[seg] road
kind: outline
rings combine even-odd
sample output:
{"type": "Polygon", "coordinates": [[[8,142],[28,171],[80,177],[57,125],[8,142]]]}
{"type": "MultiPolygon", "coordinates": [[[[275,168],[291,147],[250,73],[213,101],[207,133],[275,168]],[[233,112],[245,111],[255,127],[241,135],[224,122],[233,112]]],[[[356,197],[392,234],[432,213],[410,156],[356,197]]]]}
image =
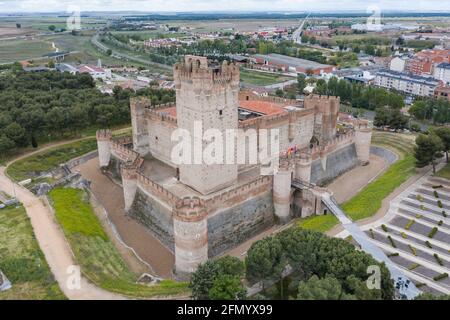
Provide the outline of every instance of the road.
{"type": "Polygon", "coordinates": [[[0,167],[0,190],[11,196],[15,194],[18,200],[23,204],[30,219],[36,237],[53,274],[61,289],[68,298],[72,300],[121,300],[126,299],[122,296],[108,292],[95,286],[87,281],[84,277],[81,277],[80,287],[76,289],[70,288],[72,274],[68,272],[75,263],[69,246],[62,231],[56,221],[50,209],[45,205],[43,201],[26,189],[12,182],[5,174],[5,167],[0,167]]]}
{"type": "Polygon", "coordinates": [[[91,43],[101,51],[105,52],[109,50],[113,51],[112,52],[111,56],[117,57],[121,59],[128,60],[152,66],[153,65],[166,69],[170,70],[172,69],[170,66],[150,61],[149,59],[145,59],[133,56],[119,52],[108,47],[99,41],[99,35],[97,34],[92,37],[91,42],[91,43]]]}

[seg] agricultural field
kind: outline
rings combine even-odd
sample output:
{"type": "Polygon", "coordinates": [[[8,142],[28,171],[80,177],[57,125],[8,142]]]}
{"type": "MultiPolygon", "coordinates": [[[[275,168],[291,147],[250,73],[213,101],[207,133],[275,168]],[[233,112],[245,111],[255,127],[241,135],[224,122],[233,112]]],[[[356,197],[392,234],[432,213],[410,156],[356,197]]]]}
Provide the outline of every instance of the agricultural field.
{"type": "Polygon", "coordinates": [[[0,300],[55,300],[65,299],[64,295],[60,289],[52,274],[43,254],[35,238],[31,224],[23,207],[4,209],[0,210],[0,268],[11,281],[13,286],[10,290],[0,293],[0,300]]]}
{"type": "Polygon", "coordinates": [[[253,85],[260,86],[266,86],[287,81],[295,79],[294,78],[278,74],[263,72],[254,71],[246,70],[241,70],[240,77],[242,82],[253,85]]]}
{"type": "Polygon", "coordinates": [[[6,40],[0,41],[0,64],[5,63],[9,63],[22,60],[41,58],[45,54],[53,52],[52,46],[51,42],[41,39],[19,39],[17,40],[6,40]]]}
{"type": "Polygon", "coordinates": [[[149,297],[188,294],[187,283],[164,280],[155,285],[149,286],[136,284],[137,276],[133,273],[106,234],[102,227],[89,202],[89,195],[82,190],[66,188],[59,188],[51,191],[49,197],[54,207],[57,220],[60,224],[75,256],[75,260],[81,267],[82,272],[85,277],[103,289],[132,297],[149,297]]]}

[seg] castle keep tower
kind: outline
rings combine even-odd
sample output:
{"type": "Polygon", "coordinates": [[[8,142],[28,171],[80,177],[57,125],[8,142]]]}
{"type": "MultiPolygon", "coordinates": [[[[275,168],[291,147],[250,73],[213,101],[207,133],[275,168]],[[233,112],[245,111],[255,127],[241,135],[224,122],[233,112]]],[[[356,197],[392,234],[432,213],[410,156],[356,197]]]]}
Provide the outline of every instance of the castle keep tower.
{"type": "Polygon", "coordinates": [[[174,74],[177,104],[176,108],[178,128],[187,130],[192,140],[192,164],[180,164],[180,181],[188,185],[203,194],[208,194],[231,185],[237,180],[238,168],[237,164],[227,164],[225,145],[222,141],[214,145],[221,145],[223,152],[223,158],[221,155],[220,163],[205,163],[202,154],[213,140],[207,141],[202,139],[206,130],[213,129],[221,134],[225,140],[225,130],[230,129],[238,130],[238,119],[239,68],[235,65],[224,61],[222,65],[208,65],[207,57],[186,56],[185,61],[174,66],[174,74]]]}
{"type": "Polygon", "coordinates": [[[178,277],[183,278],[195,271],[198,265],[207,261],[208,257],[207,217],[207,211],[204,203],[200,198],[193,197],[183,199],[175,206],[173,218],[175,241],[175,271],[178,277]]]}
{"type": "Polygon", "coordinates": [[[108,166],[111,158],[111,147],[112,133],[110,130],[106,129],[101,129],[103,130],[98,130],[96,133],[97,144],[99,157],[99,164],[100,168],[103,168],[108,166]]]}

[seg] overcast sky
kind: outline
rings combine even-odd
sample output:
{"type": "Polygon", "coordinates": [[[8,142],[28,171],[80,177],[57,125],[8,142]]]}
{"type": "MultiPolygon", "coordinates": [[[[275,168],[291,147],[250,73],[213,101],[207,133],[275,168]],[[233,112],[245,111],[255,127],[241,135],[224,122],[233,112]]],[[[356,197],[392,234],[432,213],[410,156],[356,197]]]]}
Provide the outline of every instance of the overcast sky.
{"type": "Polygon", "coordinates": [[[450,0],[428,0],[424,1],[408,0],[382,0],[378,1],[366,0],[76,0],[0,0],[0,13],[11,12],[42,12],[65,11],[71,6],[75,5],[79,7],[81,11],[125,11],[123,10],[162,12],[163,11],[222,11],[325,11],[330,12],[334,11],[353,10],[366,11],[369,6],[376,5],[382,10],[403,10],[427,12],[432,11],[450,11],[450,0]]]}

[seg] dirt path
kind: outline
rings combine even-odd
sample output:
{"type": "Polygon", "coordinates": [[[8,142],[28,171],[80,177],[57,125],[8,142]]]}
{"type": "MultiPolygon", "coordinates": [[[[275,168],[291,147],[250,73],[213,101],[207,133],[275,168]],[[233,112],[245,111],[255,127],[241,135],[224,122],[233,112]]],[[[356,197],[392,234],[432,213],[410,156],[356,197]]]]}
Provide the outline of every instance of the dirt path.
{"type": "Polygon", "coordinates": [[[91,189],[98,201],[106,210],[111,221],[115,226],[124,243],[135,250],[141,259],[149,264],[157,275],[164,278],[172,278],[172,269],[175,262],[173,254],[155,238],[147,228],[125,214],[124,209],[123,189],[99,171],[98,158],[94,158],[81,165],[74,168],[73,171],[79,171],[83,177],[91,182],[91,189]]]}
{"type": "Polygon", "coordinates": [[[336,200],[340,203],[347,201],[356,195],[358,192],[382,173],[389,167],[389,164],[382,158],[371,153],[369,165],[365,166],[358,166],[340,176],[326,187],[331,190],[336,200]]]}
{"type": "Polygon", "coordinates": [[[69,267],[75,265],[71,251],[62,231],[56,222],[49,208],[45,206],[42,201],[28,190],[16,184],[14,193],[12,181],[5,176],[5,167],[0,167],[0,190],[12,196],[16,194],[17,199],[22,202],[30,219],[35,235],[53,274],[61,289],[69,299],[78,300],[121,300],[126,298],[119,295],[105,291],[88,282],[84,277],[81,277],[81,285],[79,289],[72,289],[67,286],[71,283],[70,273],[68,273],[69,267]]]}

